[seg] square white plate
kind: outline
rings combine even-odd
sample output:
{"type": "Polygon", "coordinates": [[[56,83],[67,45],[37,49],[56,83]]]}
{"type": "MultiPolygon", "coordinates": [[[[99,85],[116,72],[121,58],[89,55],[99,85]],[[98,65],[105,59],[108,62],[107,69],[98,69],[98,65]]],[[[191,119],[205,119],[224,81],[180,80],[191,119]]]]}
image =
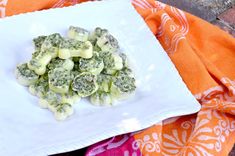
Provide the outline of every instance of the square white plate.
{"type": "Polygon", "coordinates": [[[0,94],[1,98],[0,103],[0,155],[11,156],[19,155],[39,156],[69,151],[81,148],[110,137],[121,134],[139,130],[146,128],[162,120],[170,117],[194,113],[200,109],[200,105],[190,93],[171,61],[145,23],[128,1],[124,0],[96,2],[85,3],[71,7],[56,9],[24,14],[3,19],[0,20],[0,94]],[[27,89],[17,83],[13,73],[15,68],[18,63],[26,61],[30,58],[33,48],[32,43],[32,39],[37,36],[57,32],[64,34],[70,25],[79,26],[92,30],[97,26],[107,28],[118,40],[122,48],[131,60],[138,82],[138,86],[134,97],[113,107],[96,107],[91,105],[88,101],[84,100],[75,106],[75,114],[67,120],[63,122],[57,122],[54,118],[51,112],[40,108],[37,103],[38,99],[30,94],[27,89]]]}

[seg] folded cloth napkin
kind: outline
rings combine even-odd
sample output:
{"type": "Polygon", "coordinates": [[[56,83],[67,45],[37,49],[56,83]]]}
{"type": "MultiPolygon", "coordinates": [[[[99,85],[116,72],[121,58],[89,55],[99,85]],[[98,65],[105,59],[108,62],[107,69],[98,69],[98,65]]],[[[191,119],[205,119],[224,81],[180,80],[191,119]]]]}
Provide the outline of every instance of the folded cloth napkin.
{"type": "Polygon", "coordinates": [[[197,100],[201,103],[202,107],[199,113],[192,115],[168,119],[140,132],[122,135],[96,144],[89,148],[86,156],[96,155],[100,156],[121,155],[130,156],[137,155],[160,156],[171,155],[203,156],[228,155],[235,142],[235,39],[225,32],[201,19],[175,8],[153,0],[133,0],[132,3],[136,9],[146,22],[169,56],[175,65],[184,81],[197,100]]]}
{"type": "MultiPolygon", "coordinates": [[[[142,155],[160,155],[195,155],[200,156],[205,155],[209,156],[220,155],[227,155],[235,142],[235,39],[225,32],[201,19],[175,8],[153,0],[132,0],[133,5],[146,22],[169,56],[175,65],[184,81],[197,100],[201,103],[202,107],[199,113],[165,120],[151,127],[141,131],[114,137],[91,146],[86,153],[87,156],[96,155],[100,156],[123,155],[127,156],[142,155]]],[[[0,17],[12,15],[20,13],[56,7],[66,6],[85,1],[73,0],[46,0],[42,1],[14,0],[0,0],[0,17]]]]}

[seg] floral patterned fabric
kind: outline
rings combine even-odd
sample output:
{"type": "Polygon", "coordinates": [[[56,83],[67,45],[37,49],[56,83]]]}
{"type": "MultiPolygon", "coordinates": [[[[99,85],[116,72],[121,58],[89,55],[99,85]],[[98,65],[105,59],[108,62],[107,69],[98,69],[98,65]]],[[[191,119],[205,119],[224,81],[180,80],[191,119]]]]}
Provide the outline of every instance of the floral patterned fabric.
{"type": "MultiPolygon", "coordinates": [[[[143,18],[172,60],[179,72],[183,80],[192,93],[202,106],[201,110],[196,114],[179,117],[171,118],[155,124],[151,127],[141,131],[122,135],[111,138],[91,146],[86,153],[87,156],[111,156],[115,155],[132,156],[173,156],[171,155],[180,156],[223,156],[228,154],[232,147],[235,141],[235,39],[225,32],[201,19],[175,8],[153,0],[132,0],[131,2],[138,12],[143,18]]],[[[45,0],[41,1],[35,0],[0,0],[0,17],[4,17],[27,12],[57,7],[67,6],[86,1],[72,0],[45,0]]]]}
{"type": "Polygon", "coordinates": [[[98,143],[90,147],[87,153],[87,156],[95,155],[100,156],[122,155],[127,156],[138,156],[142,155],[147,156],[202,156],[228,155],[235,141],[235,48],[235,39],[227,33],[212,25],[196,17],[175,8],[153,0],[133,0],[132,4],[143,18],[157,38],[175,65],[185,83],[197,100],[201,103],[202,107],[199,113],[181,117],[177,117],[165,120],[151,127],[136,133],[127,134],[112,138],[100,143],[98,143]]]}

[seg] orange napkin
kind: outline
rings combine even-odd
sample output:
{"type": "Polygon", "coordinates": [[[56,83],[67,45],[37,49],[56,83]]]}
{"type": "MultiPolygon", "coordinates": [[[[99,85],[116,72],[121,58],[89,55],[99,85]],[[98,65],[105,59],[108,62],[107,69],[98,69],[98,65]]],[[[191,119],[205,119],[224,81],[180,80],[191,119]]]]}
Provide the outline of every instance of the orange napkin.
{"type": "Polygon", "coordinates": [[[78,3],[89,1],[90,0],[0,0],[0,17],[10,16],[22,13],[31,12],[45,9],[61,7],[67,6],[74,5],[78,3]]]}
{"type": "Polygon", "coordinates": [[[175,8],[153,0],[132,0],[132,4],[143,18],[161,44],[179,72],[184,82],[195,97],[202,105],[202,109],[196,114],[168,119],[151,127],[136,133],[114,137],[101,143],[98,143],[90,147],[87,153],[87,156],[95,155],[99,156],[122,155],[167,156],[226,156],[231,150],[235,142],[235,39],[227,33],[199,18],[175,8]]]}
{"type": "MultiPolygon", "coordinates": [[[[108,140],[106,145],[112,144],[112,145],[96,155],[111,155],[115,153],[129,154],[134,153],[140,155],[160,155],[179,155],[196,156],[209,155],[207,156],[219,155],[223,156],[228,154],[235,142],[235,39],[225,32],[201,19],[175,8],[153,0],[132,0],[133,5],[146,22],[169,56],[175,65],[184,81],[190,90],[201,104],[202,108],[199,113],[192,115],[168,119],[160,123],[142,131],[128,135],[122,135],[122,142],[114,146],[112,140],[108,140]]],[[[73,0],[31,0],[0,0],[0,17],[26,12],[45,9],[53,7],[59,7],[71,5],[83,1],[73,0]]],[[[92,146],[90,150],[95,149],[99,152],[99,148],[105,149],[98,144],[92,146]]]]}
{"type": "Polygon", "coordinates": [[[151,136],[149,142],[153,143],[159,141],[158,145],[160,150],[150,151],[146,144],[141,152],[145,155],[195,155],[201,156],[204,155],[219,155],[224,156],[229,153],[235,142],[235,53],[235,39],[227,33],[199,18],[175,8],[153,0],[134,0],[132,2],[136,9],[142,16],[165,50],[175,65],[187,86],[201,104],[202,108],[198,114],[170,119],[162,122],[162,124],[153,126],[133,136],[137,140],[139,139],[143,141],[141,146],[143,146],[144,138],[149,135],[156,133],[159,137],[158,140],[151,136]]]}

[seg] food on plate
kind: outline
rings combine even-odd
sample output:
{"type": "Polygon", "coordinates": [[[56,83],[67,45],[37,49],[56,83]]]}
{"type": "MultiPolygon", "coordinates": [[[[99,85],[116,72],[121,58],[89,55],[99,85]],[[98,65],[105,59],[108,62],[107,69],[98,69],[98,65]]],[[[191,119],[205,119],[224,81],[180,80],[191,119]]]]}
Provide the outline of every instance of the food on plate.
{"type": "Polygon", "coordinates": [[[97,40],[104,34],[109,32],[108,31],[107,29],[103,29],[99,27],[98,27],[96,28],[95,29],[91,34],[89,37],[89,41],[91,41],[91,42],[94,46],[95,47],[100,48],[98,49],[102,49],[100,47],[96,45],[97,40]]]}
{"type": "Polygon", "coordinates": [[[33,43],[34,43],[35,50],[38,50],[40,53],[41,47],[47,36],[38,36],[38,37],[33,39],[33,43]]]}
{"type": "Polygon", "coordinates": [[[51,60],[51,62],[47,65],[48,69],[48,70],[52,70],[56,68],[63,68],[69,71],[70,71],[72,70],[74,66],[74,62],[70,59],[65,59],[55,58],[51,60]]]}
{"type": "Polygon", "coordinates": [[[33,95],[40,97],[41,97],[48,92],[49,88],[48,77],[48,75],[42,75],[44,76],[40,76],[40,78],[34,83],[29,86],[29,92],[33,95]]]}
{"type": "Polygon", "coordinates": [[[68,103],[59,103],[55,105],[54,108],[54,115],[56,119],[60,121],[60,120],[64,120],[68,117],[72,115],[74,112],[72,105],[68,103]]]}
{"type": "Polygon", "coordinates": [[[53,105],[54,103],[58,103],[60,100],[60,96],[56,93],[50,90],[49,90],[44,94],[43,94],[39,100],[39,106],[42,108],[47,108],[50,106],[48,105],[53,105]]]}
{"type": "Polygon", "coordinates": [[[39,98],[39,107],[50,110],[58,121],[64,120],[73,114],[74,110],[74,104],[80,101],[81,97],[88,97],[93,105],[102,106],[109,106],[113,105],[115,101],[125,99],[133,95],[136,88],[134,75],[129,65],[127,55],[121,51],[118,41],[108,30],[98,27],[93,31],[89,31],[83,28],[79,27],[70,26],[66,38],[57,33],[52,34],[45,36],[39,36],[33,39],[34,49],[31,59],[26,63],[21,64],[17,66],[15,71],[16,77],[20,84],[29,87],[29,92],[39,98]]]}
{"type": "Polygon", "coordinates": [[[93,47],[90,41],[87,41],[83,42],[73,39],[64,39],[61,43],[59,49],[59,58],[63,59],[67,59],[73,57],[90,58],[92,57],[93,53],[93,47]]]}
{"type": "Polygon", "coordinates": [[[36,47],[36,51],[37,50],[33,55],[33,57],[28,63],[28,68],[34,71],[39,75],[43,75],[46,71],[46,67],[47,65],[51,60],[52,59],[57,57],[58,55],[59,45],[62,40],[62,37],[57,33],[53,34],[52,34],[48,36],[47,36],[41,45],[41,47],[37,49],[36,47]]]}
{"type": "Polygon", "coordinates": [[[80,101],[81,97],[76,93],[78,92],[76,92],[71,89],[67,92],[69,93],[62,94],[61,98],[61,102],[64,103],[68,103],[72,105],[73,104],[79,101],[80,101]]]}
{"type": "Polygon", "coordinates": [[[131,74],[125,73],[127,72],[119,71],[118,71],[114,77],[113,77],[110,90],[113,97],[119,99],[125,99],[129,97],[133,93],[136,88],[135,82],[135,78],[132,77],[131,74]]]}
{"type": "Polygon", "coordinates": [[[101,49],[103,51],[115,52],[119,49],[119,45],[117,40],[110,34],[107,32],[108,33],[104,33],[97,39],[97,43],[96,43],[101,49]]]}
{"type": "Polygon", "coordinates": [[[108,92],[110,91],[110,88],[112,80],[112,75],[104,74],[102,73],[97,76],[97,81],[99,88],[97,88],[101,91],[108,92]]]}
{"type": "Polygon", "coordinates": [[[53,91],[57,93],[67,93],[69,90],[70,85],[71,81],[71,78],[70,71],[66,69],[62,68],[56,68],[52,70],[51,69],[48,73],[49,87],[52,91],[53,91]]]}
{"type": "Polygon", "coordinates": [[[16,67],[15,74],[17,79],[19,83],[25,86],[28,86],[35,83],[38,80],[39,76],[33,71],[29,69],[26,63],[22,64],[21,64],[16,67]]]}
{"type": "Polygon", "coordinates": [[[98,90],[98,85],[96,81],[96,75],[93,74],[89,72],[82,72],[82,73],[76,76],[73,81],[72,85],[72,89],[77,92],[79,96],[84,97],[90,96],[91,95],[96,91],[98,90]]]}
{"type": "Polygon", "coordinates": [[[100,90],[96,92],[90,96],[90,100],[92,104],[97,105],[111,105],[113,101],[113,97],[112,96],[109,92],[101,91],[100,90]]]}
{"type": "Polygon", "coordinates": [[[78,27],[71,26],[69,27],[68,36],[69,38],[76,39],[76,40],[84,42],[88,40],[89,36],[89,31],[85,29],[78,27]]]}
{"type": "Polygon", "coordinates": [[[83,72],[91,72],[91,73],[96,75],[100,74],[104,67],[103,58],[99,56],[100,55],[96,52],[94,52],[93,55],[93,57],[89,59],[81,58],[79,61],[79,69],[83,72]]]}
{"type": "Polygon", "coordinates": [[[128,67],[128,61],[127,57],[125,53],[119,53],[120,58],[121,57],[123,65],[123,67],[128,67]]]}
{"type": "Polygon", "coordinates": [[[108,74],[113,74],[117,71],[122,69],[123,68],[123,64],[122,59],[118,54],[109,52],[107,51],[102,52],[104,51],[100,52],[101,57],[103,58],[104,66],[104,72],[108,74]]]}

